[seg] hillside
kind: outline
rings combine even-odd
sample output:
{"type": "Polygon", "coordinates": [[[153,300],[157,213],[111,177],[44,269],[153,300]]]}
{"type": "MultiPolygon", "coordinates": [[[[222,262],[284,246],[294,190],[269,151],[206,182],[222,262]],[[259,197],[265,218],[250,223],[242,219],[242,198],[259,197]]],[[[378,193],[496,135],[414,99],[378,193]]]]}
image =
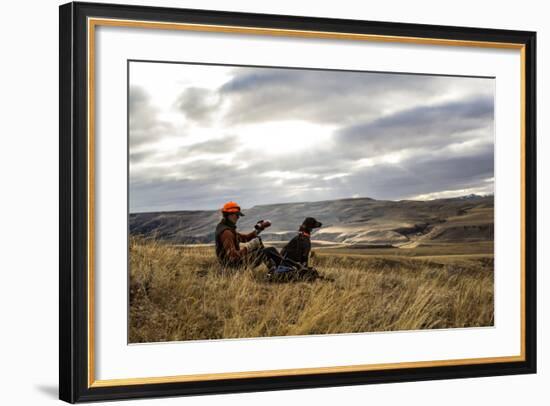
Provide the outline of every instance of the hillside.
{"type": "MultiPolygon", "coordinates": [[[[416,256],[335,254],[326,250],[320,250],[310,262],[327,279],[313,282],[270,283],[265,280],[266,267],[262,266],[254,268],[244,267],[234,272],[222,270],[211,247],[162,244],[157,241],[147,241],[138,237],[130,239],[129,318],[129,343],[305,335],[494,326],[494,280],[492,257],[484,255],[416,256]]],[[[411,255],[419,249],[403,250],[391,249],[386,251],[401,251],[411,255]]],[[[480,244],[470,244],[471,249],[480,244]]]]}
{"type": "MultiPolygon", "coordinates": [[[[305,217],[313,216],[323,223],[323,227],[312,235],[313,241],[318,245],[322,244],[348,246],[379,246],[412,247],[442,243],[492,241],[494,232],[494,196],[484,196],[470,195],[464,197],[423,201],[406,200],[398,201],[387,201],[368,198],[355,198],[325,201],[259,205],[242,211],[246,214],[239,222],[239,230],[250,231],[257,220],[270,219],[274,225],[261,235],[265,241],[285,241],[292,237],[305,217]]],[[[211,243],[215,240],[213,232],[220,217],[219,211],[182,211],[147,213],[131,213],[129,219],[130,234],[156,238],[175,243],[211,243]]]]}

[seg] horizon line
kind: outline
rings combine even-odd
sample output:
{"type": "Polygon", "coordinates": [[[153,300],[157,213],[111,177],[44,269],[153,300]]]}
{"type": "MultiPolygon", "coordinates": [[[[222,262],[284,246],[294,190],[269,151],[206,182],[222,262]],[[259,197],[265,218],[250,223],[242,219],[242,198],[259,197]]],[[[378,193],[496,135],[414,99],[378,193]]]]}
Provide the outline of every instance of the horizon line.
{"type": "MultiPolygon", "coordinates": [[[[409,201],[422,202],[427,202],[439,200],[446,200],[459,199],[472,196],[483,198],[490,197],[494,197],[494,193],[482,194],[477,194],[473,193],[451,197],[447,197],[431,199],[377,199],[366,196],[356,197],[349,197],[330,199],[303,201],[289,202],[273,203],[257,204],[247,208],[243,208],[243,210],[250,210],[256,207],[279,205],[299,204],[329,202],[347,200],[364,200],[366,199],[378,201],[397,202],[409,201]]],[[[128,214],[141,214],[156,213],[179,212],[209,212],[207,211],[215,212],[220,211],[220,207],[216,209],[173,209],[149,211],[128,211],[128,214]]]]}

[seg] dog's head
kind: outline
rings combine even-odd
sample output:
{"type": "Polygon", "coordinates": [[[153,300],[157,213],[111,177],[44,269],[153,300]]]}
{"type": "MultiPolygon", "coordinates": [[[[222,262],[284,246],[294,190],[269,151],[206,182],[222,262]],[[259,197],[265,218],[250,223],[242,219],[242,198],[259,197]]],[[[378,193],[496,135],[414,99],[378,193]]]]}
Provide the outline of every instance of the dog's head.
{"type": "Polygon", "coordinates": [[[320,228],[322,225],[322,223],[316,220],[316,219],[312,217],[308,217],[303,221],[302,226],[303,228],[307,230],[311,230],[315,228],[320,228]]]}

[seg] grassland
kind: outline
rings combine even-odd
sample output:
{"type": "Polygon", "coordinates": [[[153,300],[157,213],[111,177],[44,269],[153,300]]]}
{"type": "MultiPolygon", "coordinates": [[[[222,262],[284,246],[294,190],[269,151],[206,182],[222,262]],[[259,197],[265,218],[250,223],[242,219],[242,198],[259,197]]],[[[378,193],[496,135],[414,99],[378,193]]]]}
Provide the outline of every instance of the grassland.
{"type": "Polygon", "coordinates": [[[334,280],[325,281],[271,284],[264,281],[265,266],[228,273],[220,271],[212,246],[175,246],[155,241],[132,238],[130,246],[130,317],[129,339],[130,343],[253,337],[386,331],[491,326],[494,321],[492,244],[438,244],[410,249],[386,249],[316,248],[311,262],[322,274],[334,280]]]}

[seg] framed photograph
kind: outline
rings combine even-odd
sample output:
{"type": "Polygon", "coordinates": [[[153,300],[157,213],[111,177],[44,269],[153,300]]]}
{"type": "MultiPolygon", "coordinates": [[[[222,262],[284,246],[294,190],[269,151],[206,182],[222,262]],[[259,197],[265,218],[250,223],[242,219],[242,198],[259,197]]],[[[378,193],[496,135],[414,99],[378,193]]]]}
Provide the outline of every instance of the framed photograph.
{"type": "Polygon", "coordinates": [[[60,399],[70,402],[301,388],[532,373],[536,372],[536,157],[535,77],[536,37],[535,32],[70,2],[60,7],[60,399]]]}

